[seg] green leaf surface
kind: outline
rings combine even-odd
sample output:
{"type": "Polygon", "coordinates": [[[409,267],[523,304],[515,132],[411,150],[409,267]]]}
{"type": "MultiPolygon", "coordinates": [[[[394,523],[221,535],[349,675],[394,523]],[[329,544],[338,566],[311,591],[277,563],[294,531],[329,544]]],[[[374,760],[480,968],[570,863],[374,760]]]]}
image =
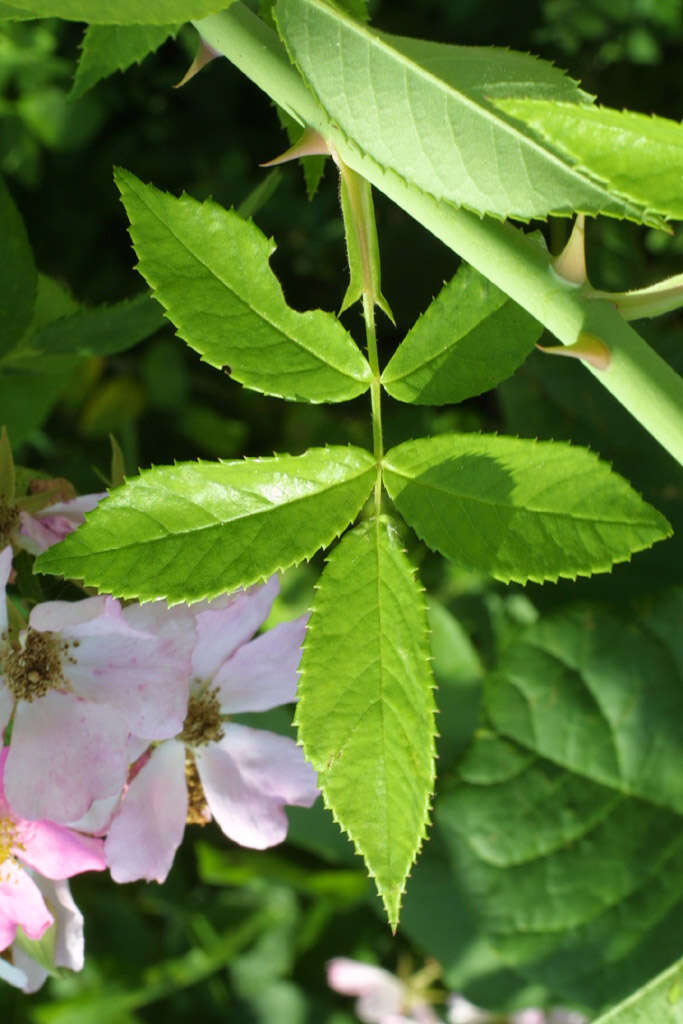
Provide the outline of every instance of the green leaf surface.
{"type": "Polygon", "coordinates": [[[74,98],[80,97],[102,79],[118,71],[124,71],[135,63],[139,63],[149,54],[157,50],[168,37],[174,35],[178,29],[178,25],[162,25],[90,25],[86,30],[81,46],[81,54],[75,75],[71,95],[74,98]]]}
{"type": "Polygon", "coordinates": [[[457,273],[443,289],[406,336],[382,374],[383,387],[396,399],[410,403],[432,405],[456,403],[490,389],[512,374],[532,350],[543,329],[541,325],[470,266],[463,264],[457,273]]]}
{"type": "Polygon", "coordinates": [[[302,455],[213,463],[195,462],[147,470],[118,489],[89,516],[85,525],[38,558],[36,570],[81,579],[103,591],[144,600],[165,597],[172,603],[198,600],[262,581],[275,572],[307,559],[338,536],[358,513],[373,487],[376,469],[372,455],[356,447],[331,447],[310,450],[302,455]]]}
{"type": "Polygon", "coordinates": [[[528,219],[577,210],[642,220],[645,215],[638,207],[612,195],[494,106],[487,96],[526,94],[584,102],[585,96],[553,67],[529,56],[490,49],[470,49],[383,36],[344,16],[320,0],[277,0],[277,25],[294,61],[315,92],[330,119],[369,156],[380,165],[433,196],[494,216],[528,219]]]}
{"type": "Polygon", "coordinates": [[[580,168],[601,181],[612,191],[620,194],[629,200],[667,217],[683,220],[683,124],[670,119],[603,107],[587,107],[569,103],[520,98],[501,100],[497,104],[502,110],[528,125],[544,140],[564,153],[580,168]]]}
{"type": "Polygon", "coordinates": [[[623,1002],[596,1020],[595,1024],[665,1024],[683,1024],[683,958],[633,994],[623,1002]]]}
{"type": "Polygon", "coordinates": [[[618,792],[647,799],[656,805],[683,813],[683,773],[680,765],[683,713],[683,646],[680,639],[683,620],[683,587],[665,593],[642,621],[628,623],[592,608],[570,612],[539,622],[508,648],[496,672],[490,676],[487,685],[487,703],[490,716],[499,731],[580,776],[618,792]]]}
{"type": "Polygon", "coordinates": [[[39,330],[31,340],[31,346],[41,358],[45,354],[67,354],[82,357],[112,355],[126,350],[163,328],[167,323],[159,306],[147,293],[111,306],[104,305],[88,309],[82,309],[72,315],[55,320],[39,330]]]}
{"type": "Polygon", "coordinates": [[[384,479],[387,491],[408,523],[426,544],[467,569],[484,571],[505,582],[545,581],[603,571],[671,534],[668,522],[592,452],[562,443],[543,442],[492,435],[454,434],[409,441],[389,451],[384,459],[384,479]]]}
{"type": "Polygon", "coordinates": [[[389,520],[374,517],[347,534],[329,558],[319,584],[305,642],[296,719],[306,756],[316,769],[326,803],[363,856],[384,903],[392,927],[396,927],[405,879],[424,838],[434,777],[434,707],[424,598],[389,520]]]}
{"type": "MultiPolygon", "coordinates": [[[[535,755],[511,777],[469,780],[466,760],[463,781],[437,802],[436,818],[450,851],[452,869],[475,916],[476,924],[503,962],[535,984],[546,986],[561,999],[597,1008],[622,997],[670,961],[670,952],[683,938],[680,910],[682,897],[683,833],[679,816],[579,776],[535,755]]],[[[509,764],[508,743],[486,737],[488,763],[495,761],[495,742],[501,742],[500,764],[509,764]]],[[[478,740],[470,752],[471,760],[479,760],[478,740]]]]}
{"type": "Polygon", "coordinates": [[[280,285],[267,263],[275,247],[255,226],[211,201],[200,203],[186,195],[177,198],[144,184],[127,171],[117,170],[116,179],[131,222],[131,234],[139,260],[138,267],[184,339],[211,365],[220,367],[247,387],[288,399],[316,402],[348,400],[367,391],[371,374],[366,359],[334,315],[318,310],[299,313],[287,306],[280,285]]]}
{"type": "Polygon", "coordinates": [[[0,176],[0,228],[2,237],[3,267],[0,277],[0,321],[2,325],[0,336],[0,354],[10,350],[29,324],[36,299],[37,273],[31,248],[22,217],[12,199],[2,178],[0,176]]]}
{"type": "Polygon", "coordinates": [[[13,11],[39,18],[49,18],[53,17],[96,24],[117,25],[139,24],[146,25],[162,25],[179,23],[227,9],[234,0],[148,0],[144,5],[135,0],[10,0],[5,0],[2,8],[7,10],[6,17],[10,17],[13,11]]]}

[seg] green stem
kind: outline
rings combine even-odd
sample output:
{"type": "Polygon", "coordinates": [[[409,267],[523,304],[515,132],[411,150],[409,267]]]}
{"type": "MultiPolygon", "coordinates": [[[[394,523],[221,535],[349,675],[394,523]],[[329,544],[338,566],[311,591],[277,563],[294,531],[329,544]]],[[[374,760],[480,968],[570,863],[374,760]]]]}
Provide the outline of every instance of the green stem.
{"type": "Polygon", "coordinates": [[[374,491],[375,514],[379,516],[381,509],[382,485],[382,465],[384,453],[383,444],[383,431],[381,413],[381,385],[375,325],[374,303],[370,295],[365,290],[362,299],[364,320],[365,324],[368,359],[373,375],[370,388],[373,441],[373,452],[375,456],[377,465],[377,474],[374,491]]]}
{"type": "Polygon", "coordinates": [[[683,380],[640,338],[609,301],[590,299],[554,272],[549,254],[535,240],[510,224],[479,216],[428,195],[363,153],[332,123],[286,55],[277,35],[238,1],[228,10],[195,23],[204,40],[222,53],[300,123],[316,129],[333,145],[343,161],[372,183],[539,320],[565,345],[573,345],[584,331],[601,338],[611,351],[611,362],[605,371],[586,367],[679,462],[683,463],[683,380]]]}

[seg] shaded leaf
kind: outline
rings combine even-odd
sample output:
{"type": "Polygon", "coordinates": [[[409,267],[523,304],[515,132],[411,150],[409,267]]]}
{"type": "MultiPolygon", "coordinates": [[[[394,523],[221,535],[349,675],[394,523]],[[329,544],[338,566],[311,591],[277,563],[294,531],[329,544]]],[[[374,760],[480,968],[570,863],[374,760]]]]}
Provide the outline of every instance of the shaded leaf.
{"type": "Polygon", "coordinates": [[[513,373],[532,350],[543,330],[541,325],[473,268],[464,264],[410,330],[382,374],[383,387],[396,399],[411,403],[433,405],[456,403],[490,389],[513,373]]]}
{"type": "Polygon", "coordinates": [[[420,588],[388,519],[374,517],[347,534],[330,556],[321,577],[305,641],[296,720],[305,754],[319,773],[319,783],[326,802],[363,857],[381,895],[392,927],[396,927],[405,880],[424,837],[434,777],[434,708],[425,608],[420,588]]]}
{"type": "Polygon", "coordinates": [[[466,568],[484,571],[503,581],[552,580],[603,571],[670,534],[670,528],[663,516],[639,497],[626,482],[589,451],[562,443],[542,442],[492,435],[452,434],[406,442],[388,452],[384,461],[384,479],[388,492],[407,522],[429,546],[466,568]]]}
{"type": "Polygon", "coordinates": [[[0,355],[13,347],[29,324],[36,299],[37,273],[31,248],[22,217],[12,199],[2,178],[0,176],[0,223],[2,227],[3,249],[3,270],[0,276],[0,320],[2,324],[2,333],[0,337],[0,355]]]}
{"type": "Polygon", "coordinates": [[[166,321],[158,304],[147,294],[143,294],[110,306],[104,305],[87,309],[81,309],[77,313],[54,320],[36,333],[30,342],[39,357],[45,354],[70,354],[82,357],[112,355],[126,350],[166,326],[166,321]]]}
{"type": "Polygon", "coordinates": [[[683,1020],[683,959],[679,961],[653,979],[618,1006],[596,1020],[595,1024],[651,1024],[655,1021],[659,1024],[681,1024],[683,1020]]]}
{"type": "Polygon", "coordinates": [[[185,340],[213,366],[226,368],[232,377],[248,387],[279,397],[316,402],[348,400],[369,389],[370,368],[354,341],[332,314],[318,310],[300,313],[287,306],[279,284],[267,263],[274,246],[254,225],[211,201],[200,203],[188,196],[173,197],[139,181],[127,171],[117,170],[116,179],[131,222],[131,233],[139,260],[139,269],[185,340]]]}
{"type": "Polygon", "coordinates": [[[115,492],[89,515],[84,526],[38,558],[37,570],[81,579],[103,591],[144,600],[165,596],[172,603],[197,600],[261,581],[277,571],[304,560],[332,541],[355,517],[372,489],[377,468],[371,455],[358,447],[311,449],[302,455],[213,463],[187,463],[147,470],[115,492]]]}
{"type": "Polygon", "coordinates": [[[157,50],[165,40],[176,33],[178,29],[178,25],[146,25],[88,25],[81,46],[81,54],[74,78],[71,94],[74,98],[81,96],[102,79],[118,71],[124,71],[135,63],[139,63],[149,54],[157,50]]]}
{"type": "Polygon", "coordinates": [[[593,608],[571,612],[539,622],[508,648],[496,672],[487,680],[488,712],[499,731],[577,774],[624,794],[642,797],[659,806],[683,812],[683,774],[680,769],[680,749],[683,736],[683,654],[680,629],[683,618],[683,588],[667,592],[643,620],[629,623],[593,608]]]}

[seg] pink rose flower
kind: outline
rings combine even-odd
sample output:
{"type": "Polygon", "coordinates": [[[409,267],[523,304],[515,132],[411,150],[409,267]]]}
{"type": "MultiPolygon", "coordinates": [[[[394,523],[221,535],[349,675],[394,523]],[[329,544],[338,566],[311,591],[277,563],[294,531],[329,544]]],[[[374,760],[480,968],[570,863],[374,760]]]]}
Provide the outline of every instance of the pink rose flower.
{"type": "Polygon", "coordinates": [[[147,631],[143,626],[160,613],[154,607],[138,616],[142,629],[134,626],[135,612],[124,613],[118,601],[102,596],[75,602],[47,602],[33,607],[27,629],[21,633],[19,646],[11,646],[7,637],[7,612],[1,589],[6,583],[11,565],[11,548],[0,553],[0,720],[4,725],[15,707],[11,745],[4,782],[10,803],[23,817],[68,823],[85,815],[95,800],[119,794],[127,778],[129,763],[141,752],[138,740],[131,751],[131,734],[151,742],[178,734],[186,714],[194,624],[191,615],[176,614],[173,634],[166,630],[147,631]]]}
{"type": "Polygon", "coordinates": [[[429,1004],[421,999],[419,994],[412,992],[407,984],[385,969],[342,957],[329,961],[327,968],[327,980],[330,987],[341,994],[358,996],[354,1009],[359,1020],[366,1024],[439,1024],[439,1020],[429,1004]]]}
{"type": "Polygon", "coordinates": [[[8,755],[8,747],[0,751],[0,951],[8,948],[15,939],[17,925],[21,926],[30,939],[39,939],[55,919],[46,904],[40,887],[33,876],[25,868],[30,868],[48,879],[61,880],[88,870],[103,870],[106,866],[102,841],[92,837],[87,837],[49,821],[29,821],[18,816],[8,803],[3,786],[3,776],[8,755]]]}
{"type": "Polygon", "coordinates": [[[187,822],[204,823],[213,818],[228,837],[243,846],[262,849],[283,841],[289,827],[283,805],[311,806],[318,794],[315,774],[292,739],[226,721],[229,714],[265,710],[294,700],[306,617],[278,625],[255,639],[250,639],[268,615],[279,586],[275,576],[264,585],[195,607],[196,641],[192,655],[192,679],[186,717],[175,737],[157,745],[131,780],[110,825],[105,847],[112,877],[120,883],[142,878],[162,882],[168,874],[187,822]]]}
{"type": "MultiPolygon", "coordinates": [[[[54,923],[52,927],[56,928],[55,954],[53,966],[67,968],[73,971],[79,971],[83,968],[84,952],[83,918],[72,897],[68,881],[52,881],[28,869],[34,881],[42,893],[44,900],[54,917],[54,923]]],[[[31,957],[24,947],[15,939],[8,951],[10,960],[0,957],[0,978],[21,989],[26,993],[33,993],[40,988],[48,976],[48,971],[31,957]]]]}
{"type": "Polygon", "coordinates": [[[77,529],[85,520],[85,514],[95,508],[99,501],[106,497],[106,493],[93,493],[68,500],[56,502],[33,514],[20,510],[19,536],[16,538],[23,548],[34,555],[38,555],[77,529]]]}

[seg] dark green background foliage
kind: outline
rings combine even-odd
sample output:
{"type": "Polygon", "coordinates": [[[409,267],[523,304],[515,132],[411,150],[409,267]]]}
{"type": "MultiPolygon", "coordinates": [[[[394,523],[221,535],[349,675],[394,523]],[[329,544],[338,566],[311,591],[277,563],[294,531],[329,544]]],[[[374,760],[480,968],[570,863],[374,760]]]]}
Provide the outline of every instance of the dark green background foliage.
{"type": "MultiPolygon", "coordinates": [[[[675,891],[677,864],[673,797],[649,804],[651,793],[597,772],[580,774],[553,748],[532,749],[517,703],[502,699],[526,642],[541,659],[546,644],[585,615],[616,638],[641,630],[662,659],[661,686],[681,686],[681,666],[675,667],[674,599],[661,594],[681,582],[681,541],[676,537],[591,580],[509,588],[447,565],[410,535],[404,539],[430,594],[440,732],[435,827],[408,886],[401,928],[393,939],[361,864],[322,809],[293,812],[289,843],[265,854],[232,847],[215,828],[190,828],[167,885],[118,886],[94,876],[74,880],[73,891],[86,916],[87,954],[85,973],[56,980],[30,1001],[6,987],[0,988],[0,1020],[35,1022],[217,1021],[350,1024],[350,1002],[331,995],[324,982],[324,961],[335,955],[364,957],[394,968],[400,955],[441,960],[446,988],[460,988],[480,1004],[502,1009],[541,1001],[573,1003],[592,1013],[622,998],[680,955],[682,912],[675,891]],[[542,886],[544,869],[572,878],[571,856],[585,859],[585,871],[606,872],[620,817],[634,821],[608,907],[573,898],[552,906],[542,886]],[[510,892],[522,899],[527,934],[515,932],[510,892]],[[488,853],[496,825],[507,834],[494,859],[488,853]],[[534,787],[536,817],[523,802],[534,787]],[[558,803],[568,811],[561,824],[552,817],[558,803]]],[[[140,292],[124,214],[111,178],[115,163],[168,191],[239,207],[267,177],[258,165],[287,147],[270,102],[225,61],[215,61],[185,88],[173,91],[194,53],[195,37],[188,27],[143,63],[72,100],[69,95],[82,28],[50,21],[3,24],[0,35],[0,169],[25,220],[39,271],[58,281],[64,314],[83,306],[119,302],[140,292]]],[[[173,329],[151,313],[142,342],[122,352],[103,342],[27,384],[31,402],[11,404],[12,387],[0,380],[0,420],[7,423],[18,463],[71,479],[80,491],[98,490],[109,465],[109,432],[121,443],[128,471],[180,460],[301,451],[317,443],[370,445],[366,396],[335,406],[296,405],[246,392],[174,338],[173,329]]],[[[503,0],[384,0],[371,5],[375,24],[390,32],[460,43],[507,45],[553,59],[608,105],[680,118],[683,6],[680,0],[520,0],[512,6],[503,0]]],[[[578,364],[534,353],[496,392],[440,409],[385,402],[386,446],[450,430],[481,430],[586,443],[616,467],[683,534],[683,482],[679,468],[578,364]]],[[[343,234],[330,167],[310,204],[297,166],[271,172],[269,194],[254,219],[278,247],[272,262],[291,306],[338,309],[346,286],[343,234]]],[[[458,265],[454,256],[380,196],[376,199],[384,291],[399,326],[379,320],[382,363],[458,265]]],[[[595,286],[614,290],[638,286],[681,270],[683,231],[664,234],[606,220],[588,225],[589,274],[595,286]]],[[[639,327],[664,358],[683,368],[683,316],[679,313],[639,327]]],[[[308,567],[288,574],[276,615],[289,617],[309,607],[315,571],[308,567]]],[[[593,722],[585,671],[565,670],[588,736],[593,722]]],[[[552,249],[562,246],[566,223],[543,226],[552,249]]],[[[343,316],[346,327],[360,338],[357,306],[343,316]]],[[[272,714],[272,727],[289,732],[291,713],[272,714]]],[[[43,595],[64,596],[64,586],[45,577],[43,595]]],[[[627,670],[618,660],[603,670],[611,681],[627,670]]],[[[665,693],[651,715],[667,715],[665,693]]]]}

